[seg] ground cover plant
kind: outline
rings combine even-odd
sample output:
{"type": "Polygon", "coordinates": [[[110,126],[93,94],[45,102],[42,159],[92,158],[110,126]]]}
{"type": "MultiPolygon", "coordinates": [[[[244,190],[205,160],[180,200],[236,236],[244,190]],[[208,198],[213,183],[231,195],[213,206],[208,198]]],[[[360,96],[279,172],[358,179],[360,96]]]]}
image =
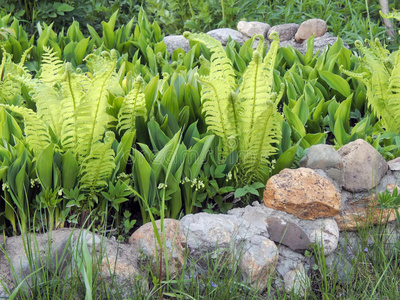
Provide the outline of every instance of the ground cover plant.
{"type": "MultiPolygon", "coordinates": [[[[88,34],[83,33],[77,20],[59,33],[54,25],[38,24],[38,38],[28,36],[20,22],[6,15],[0,19],[4,34],[1,40],[0,91],[0,178],[1,184],[0,227],[8,236],[30,232],[46,232],[58,228],[76,226],[99,232],[110,231],[121,240],[125,240],[136,226],[163,217],[175,218],[198,211],[225,212],[236,205],[245,205],[253,199],[257,199],[268,178],[286,167],[295,167],[311,144],[328,143],[338,148],[358,138],[364,138],[388,159],[399,157],[398,117],[400,50],[389,50],[378,41],[357,42],[358,54],[348,50],[340,39],[324,53],[313,54],[313,38],[309,38],[307,54],[303,55],[293,48],[278,48],[278,37],[271,35],[272,40],[268,54],[262,43],[253,50],[254,37],[241,45],[231,39],[225,49],[215,40],[204,34],[184,33],[192,48],[187,54],[179,48],[170,56],[162,40],[164,32],[157,22],[150,22],[144,10],[140,10],[137,17],[115,29],[119,12],[115,12],[97,28],[88,26],[88,34]]],[[[177,294],[214,298],[218,295],[218,289],[235,278],[217,275],[206,278],[203,286],[186,285],[185,280],[155,284],[155,289],[170,296],[177,294]]],[[[383,279],[373,277],[393,270],[394,279],[398,274],[392,264],[397,262],[397,254],[395,250],[389,260],[381,257],[383,268],[373,265],[374,272],[360,279],[360,287],[367,283],[367,291],[385,293],[383,279]]],[[[314,289],[315,296],[336,297],[338,285],[328,285],[328,277],[322,261],[318,270],[325,284],[314,289]]],[[[92,268],[89,261],[78,261],[86,273],[92,268]]],[[[232,12],[224,7],[222,20],[227,20],[232,12]]],[[[354,293],[351,286],[340,287],[344,293],[354,293]]],[[[362,264],[370,265],[372,260],[363,257],[362,264]]],[[[377,244],[377,253],[385,246],[377,244]]],[[[235,285],[233,293],[243,288],[235,285]]],[[[245,294],[254,292],[246,287],[245,294]]],[[[376,35],[370,27],[370,36],[376,35]]]]}

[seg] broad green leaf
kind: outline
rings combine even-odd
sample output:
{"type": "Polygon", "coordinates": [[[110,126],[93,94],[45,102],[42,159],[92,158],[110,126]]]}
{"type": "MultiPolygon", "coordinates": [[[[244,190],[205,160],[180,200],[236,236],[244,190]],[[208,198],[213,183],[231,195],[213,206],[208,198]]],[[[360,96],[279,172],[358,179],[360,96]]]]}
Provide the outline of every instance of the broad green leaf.
{"type": "Polygon", "coordinates": [[[36,172],[39,180],[44,189],[52,189],[53,165],[54,146],[53,144],[49,144],[39,155],[37,160],[36,167],[36,172]]]}
{"type": "Polygon", "coordinates": [[[322,79],[333,89],[337,91],[345,97],[349,97],[351,93],[351,89],[347,81],[338,75],[332,73],[327,71],[319,71],[319,73],[322,79]]]}
{"type": "Polygon", "coordinates": [[[77,161],[74,156],[70,151],[69,151],[64,154],[62,154],[62,187],[65,189],[73,189],[75,186],[76,180],[78,176],[79,172],[79,167],[77,161]]]}
{"type": "Polygon", "coordinates": [[[292,165],[295,158],[298,146],[296,143],[296,145],[288,149],[282,154],[281,154],[277,160],[272,173],[273,175],[277,174],[282,170],[286,168],[290,168],[292,165]]]}
{"type": "Polygon", "coordinates": [[[75,61],[77,65],[81,65],[86,54],[87,48],[89,42],[89,38],[85,38],[87,39],[82,39],[76,46],[74,50],[75,61]]]}

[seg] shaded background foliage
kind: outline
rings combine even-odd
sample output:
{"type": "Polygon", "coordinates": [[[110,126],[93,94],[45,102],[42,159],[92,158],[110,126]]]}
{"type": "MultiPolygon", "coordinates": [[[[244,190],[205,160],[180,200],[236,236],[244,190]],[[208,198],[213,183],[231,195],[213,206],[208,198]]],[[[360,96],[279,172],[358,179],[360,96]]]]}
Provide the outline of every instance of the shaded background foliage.
{"type": "MultiPolygon", "coordinates": [[[[393,48],[399,41],[397,34],[395,40],[388,40],[382,20],[379,15],[380,5],[378,1],[366,0],[358,0],[354,1],[346,0],[337,1],[327,0],[313,0],[301,1],[291,0],[285,1],[261,0],[257,1],[241,0],[146,0],[61,0],[57,1],[49,0],[1,0],[0,5],[3,13],[11,13],[23,23],[27,31],[31,34],[37,33],[36,22],[49,24],[54,22],[53,29],[58,32],[69,25],[72,20],[78,21],[81,25],[81,30],[86,36],[89,32],[86,27],[88,23],[97,30],[102,29],[99,20],[108,19],[118,8],[120,12],[116,23],[117,27],[127,23],[133,16],[137,15],[141,6],[144,8],[151,22],[157,21],[164,34],[180,34],[187,30],[194,32],[203,32],[222,27],[236,28],[237,22],[241,20],[267,22],[272,26],[284,23],[300,23],[307,19],[314,18],[320,18],[326,20],[329,32],[340,37],[348,44],[352,46],[356,39],[361,40],[379,38],[386,41],[393,48]]],[[[398,2],[391,0],[389,4],[389,10],[399,9],[398,2]]],[[[397,25],[397,21],[391,20],[397,25]]]]}

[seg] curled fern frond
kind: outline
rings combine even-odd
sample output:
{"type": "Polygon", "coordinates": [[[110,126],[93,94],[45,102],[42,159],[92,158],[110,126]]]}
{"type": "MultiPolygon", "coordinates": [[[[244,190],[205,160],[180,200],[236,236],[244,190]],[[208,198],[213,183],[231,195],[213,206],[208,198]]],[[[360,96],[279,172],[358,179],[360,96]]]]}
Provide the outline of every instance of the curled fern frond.
{"type": "Polygon", "coordinates": [[[114,156],[115,158],[115,152],[111,147],[114,140],[114,133],[109,131],[105,133],[104,143],[98,142],[92,145],[91,151],[89,155],[85,158],[82,164],[81,171],[82,176],[80,182],[80,188],[85,191],[91,193],[97,192],[102,189],[108,185],[108,181],[115,167],[114,156]]]}
{"type": "Polygon", "coordinates": [[[134,132],[135,128],[136,117],[140,116],[145,118],[147,116],[146,111],[146,106],[144,90],[144,80],[139,76],[133,84],[133,88],[125,97],[120,109],[118,116],[118,123],[117,128],[119,132],[123,131],[134,132]]]}
{"type": "Polygon", "coordinates": [[[24,119],[24,131],[26,139],[28,146],[36,155],[42,152],[51,142],[51,138],[48,132],[46,124],[39,118],[35,112],[30,109],[22,107],[0,104],[0,107],[3,107],[13,112],[21,115],[24,119]]]}

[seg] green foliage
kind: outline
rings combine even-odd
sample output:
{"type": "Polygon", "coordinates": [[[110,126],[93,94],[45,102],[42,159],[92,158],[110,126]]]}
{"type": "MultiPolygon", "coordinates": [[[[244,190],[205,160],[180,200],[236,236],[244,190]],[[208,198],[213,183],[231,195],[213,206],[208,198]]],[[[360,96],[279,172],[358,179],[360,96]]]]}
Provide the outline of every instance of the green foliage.
{"type": "Polygon", "coordinates": [[[234,71],[232,65],[220,43],[207,35],[184,33],[187,39],[203,43],[212,51],[210,71],[209,76],[198,78],[203,82],[202,97],[203,108],[208,129],[214,133],[222,139],[222,157],[225,158],[237,148],[239,156],[238,168],[243,175],[243,182],[250,183],[255,180],[266,182],[269,174],[268,167],[269,163],[268,157],[276,152],[276,145],[279,141],[280,135],[280,116],[277,111],[277,105],[283,93],[283,86],[279,94],[273,92],[273,70],[279,43],[277,36],[275,36],[268,55],[263,59],[259,53],[263,53],[263,43],[262,36],[258,48],[253,54],[253,59],[243,75],[242,83],[237,94],[234,71]]]}
{"type": "Polygon", "coordinates": [[[383,127],[388,131],[396,133],[400,131],[400,122],[398,122],[400,114],[400,89],[399,91],[400,81],[399,73],[400,65],[400,51],[393,52],[390,56],[389,51],[385,49],[377,39],[375,42],[369,42],[370,48],[364,47],[360,41],[356,42],[356,46],[360,49],[364,56],[362,60],[363,72],[358,73],[343,71],[348,75],[363,81],[367,88],[367,95],[368,103],[372,110],[382,121],[383,127]]]}

